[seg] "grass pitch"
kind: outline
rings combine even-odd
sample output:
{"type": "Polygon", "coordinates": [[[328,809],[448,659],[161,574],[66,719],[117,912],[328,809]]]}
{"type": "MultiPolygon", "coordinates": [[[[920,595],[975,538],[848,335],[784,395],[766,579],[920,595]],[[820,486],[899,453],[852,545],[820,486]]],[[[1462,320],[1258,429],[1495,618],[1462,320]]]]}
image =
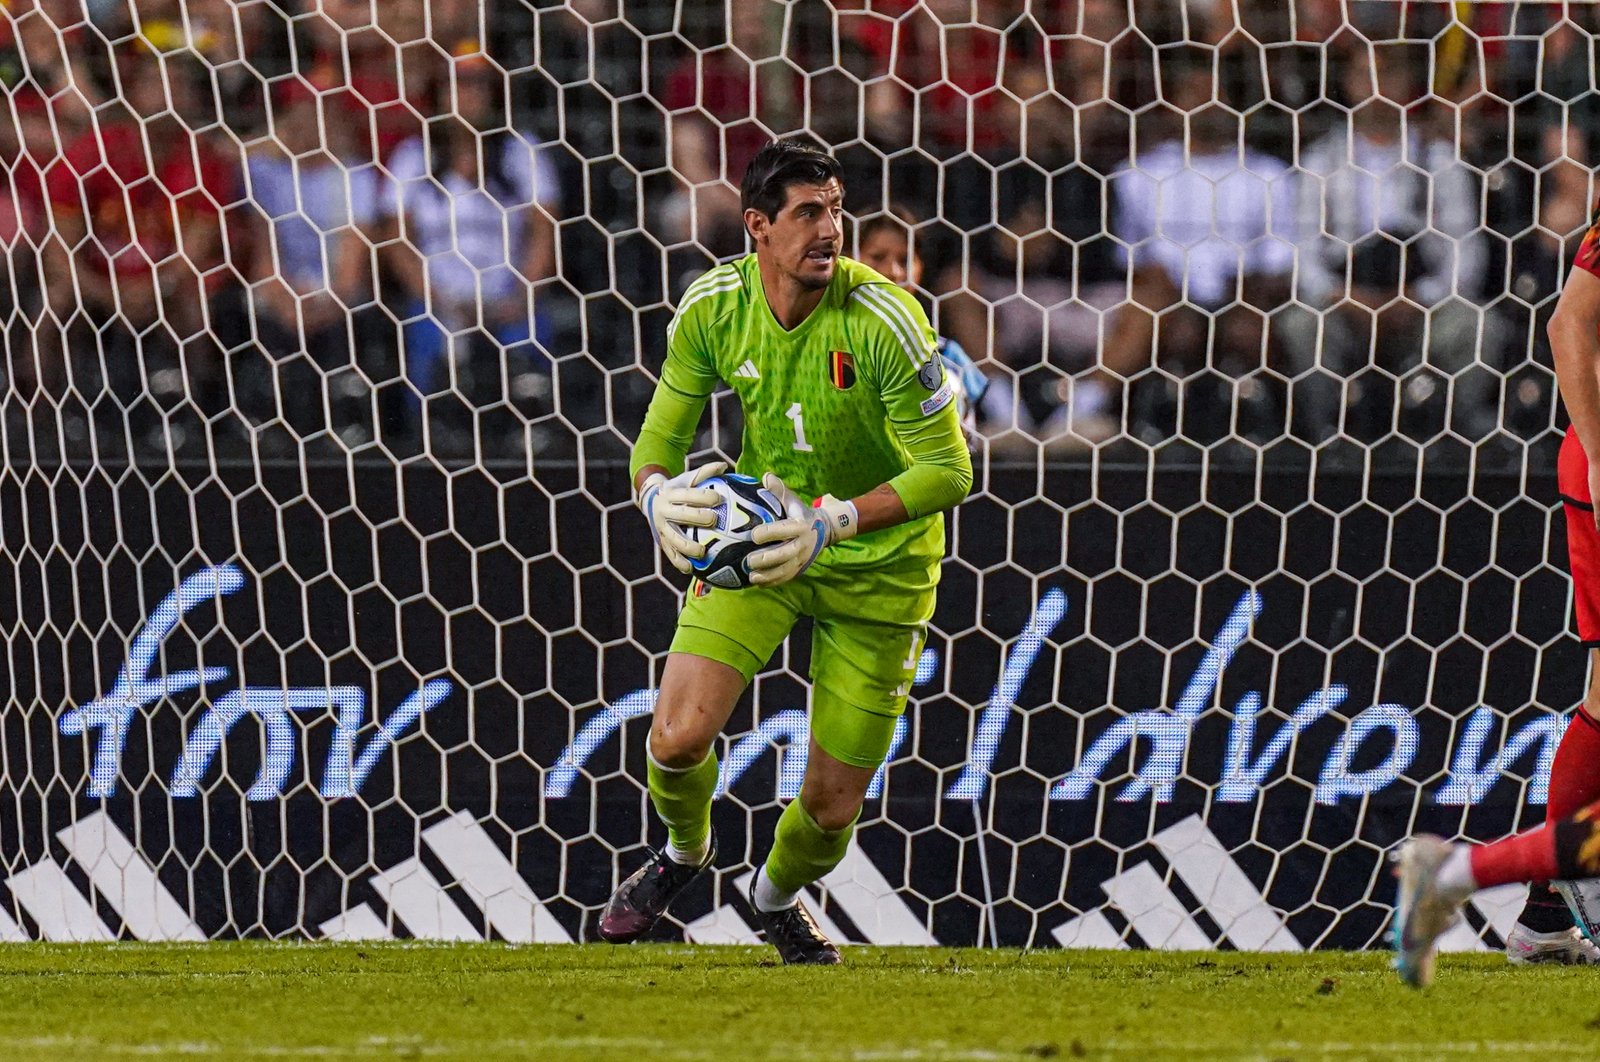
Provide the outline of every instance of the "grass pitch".
{"type": "Polygon", "coordinates": [[[1045,952],[851,948],[844,969],[784,969],[763,949],[669,946],[573,947],[269,944],[0,946],[0,1059],[400,1059],[643,1062],[703,1059],[892,1062],[932,1060],[1137,1059],[1527,1059],[1595,1058],[1600,1051],[1600,970],[1509,968],[1499,956],[1446,957],[1432,991],[1415,993],[1398,984],[1381,953],[1257,957],[1227,953],[1045,952]]]}

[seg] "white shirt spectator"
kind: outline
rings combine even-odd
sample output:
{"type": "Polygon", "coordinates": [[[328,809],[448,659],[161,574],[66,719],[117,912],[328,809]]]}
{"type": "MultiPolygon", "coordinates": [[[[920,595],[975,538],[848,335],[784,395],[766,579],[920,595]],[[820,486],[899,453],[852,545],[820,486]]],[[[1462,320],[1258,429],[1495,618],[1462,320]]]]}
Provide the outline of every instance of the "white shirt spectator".
{"type": "Polygon", "coordinates": [[[470,182],[457,173],[430,174],[423,139],[415,137],[396,148],[387,166],[399,192],[384,203],[390,214],[403,208],[406,218],[405,236],[425,260],[433,298],[451,306],[491,301],[516,293],[528,239],[527,212],[537,206],[554,213],[560,196],[556,170],[535,141],[517,132],[499,137],[505,189],[486,188],[487,181],[470,182]]]}
{"type": "Polygon", "coordinates": [[[380,182],[374,167],[347,168],[329,159],[316,163],[279,158],[252,157],[247,166],[250,197],[268,221],[273,243],[275,270],[282,279],[300,293],[326,288],[336,254],[334,244],[348,226],[370,226],[379,216],[380,182]]]}
{"type": "Polygon", "coordinates": [[[1135,266],[1160,266],[1189,301],[1209,308],[1233,301],[1237,277],[1286,274],[1294,263],[1294,191],[1289,169],[1273,157],[1248,149],[1188,154],[1182,142],[1167,142],[1136,156],[1134,164],[1112,176],[1116,204],[1112,227],[1120,257],[1125,263],[1131,254],[1135,266]]]}
{"type": "Polygon", "coordinates": [[[1380,232],[1400,240],[1414,239],[1407,253],[1413,267],[1411,289],[1414,300],[1431,307],[1454,293],[1471,300],[1481,288],[1487,263],[1480,203],[1472,178],[1448,142],[1427,140],[1417,130],[1391,143],[1379,143],[1337,128],[1302,154],[1301,215],[1305,220],[1298,298],[1316,307],[1344,292],[1345,273],[1352,249],[1380,232]]]}

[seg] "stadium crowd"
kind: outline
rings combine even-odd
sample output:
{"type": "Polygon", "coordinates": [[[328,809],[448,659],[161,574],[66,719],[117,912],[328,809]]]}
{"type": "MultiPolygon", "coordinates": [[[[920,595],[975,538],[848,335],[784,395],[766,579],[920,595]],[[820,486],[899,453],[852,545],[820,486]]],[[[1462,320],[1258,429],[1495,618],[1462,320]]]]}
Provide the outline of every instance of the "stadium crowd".
{"type": "Polygon", "coordinates": [[[1543,436],[1552,424],[1553,383],[1540,322],[1589,217],[1600,132],[1592,7],[1572,5],[1158,0],[690,0],[678,5],[592,0],[68,0],[11,0],[0,11],[0,237],[5,243],[3,408],[10,453],[291,453],[370,447],[448,457],[615,456],[641,413],[672,301],[712,262],[744,250],[736,186],[747,158],[770,136],[804,129],[839,151],[855,218],[899,207],[913,219],[919,282],[937,327],[968,351],[991,382],[977,415],[987,445],[1002,454],[1168,443],[1450,459],[1543,436]]]}

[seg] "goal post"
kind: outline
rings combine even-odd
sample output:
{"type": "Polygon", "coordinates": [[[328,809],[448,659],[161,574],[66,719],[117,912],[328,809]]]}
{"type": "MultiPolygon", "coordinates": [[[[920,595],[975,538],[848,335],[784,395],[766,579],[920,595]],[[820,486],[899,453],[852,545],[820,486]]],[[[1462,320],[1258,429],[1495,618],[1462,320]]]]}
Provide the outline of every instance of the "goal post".
{"type": "MultiPolygon", "coordinates": [[[[910,216],[908,273],[941,333],[963,346],[989,381],[974,407],[976,487],[949,522],[950,553],[911,701],[845,862],[813,892],[826,927],[857,943],[1284,950],[1377,945],[1394,899],[1383,855],[1414,830],[1485,839],[1542,818],[1553,751],[1583,686],[1554,477],[1559,411],[1543,325],[1594,205],[1593,9],[1585,5],[997,3],[541,2],[73,5],[36,0],[0,10],[0,233],[6,249],[0,399],[0,939],[392,938],[581,942],[616,882],[660,839],[645,793],[644,732],[682,592],[632,503],[625,458],[661,364],[670,310],[696,275],[744,249],[735,189],[743,159],[768,136],[806,131],[841,156],[854,228],[897,207],[910,216]]],[[[670,934],[706,944],[755,940],[742,895],[806,757],[807,638],[803,629],[756,679],[719,744],[718,868],[675,908],[670,934]]],[[[1498,946],[1520,902],[1513,889],[1477,897],[1450,948],[1498,946]]],[[[737,454],[739,411],[722,393],[695,442],[699,457],[737,454]]]]}

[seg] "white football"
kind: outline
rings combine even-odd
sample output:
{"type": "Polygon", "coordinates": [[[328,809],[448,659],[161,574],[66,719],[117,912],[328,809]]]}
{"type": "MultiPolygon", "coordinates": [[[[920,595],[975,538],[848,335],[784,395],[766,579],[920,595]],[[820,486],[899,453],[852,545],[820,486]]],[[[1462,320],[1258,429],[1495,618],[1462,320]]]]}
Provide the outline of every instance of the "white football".
{"type": "Polygon", "coordinates": [[[756,479],[739,473],[712,477],[699,486],[715,491],[723,498],[716,510],[717,524],[709,528],[691,527],[686,529],[689,540],[706,544],[705,556],[691,562],[694,575],[709,585],[725,589],[743,589],[751,585],[747,562],[749,555],[761,547],[751,540],[752,533],[761,525],[784,519],[786,514],[780,500],[756,479]]]}

